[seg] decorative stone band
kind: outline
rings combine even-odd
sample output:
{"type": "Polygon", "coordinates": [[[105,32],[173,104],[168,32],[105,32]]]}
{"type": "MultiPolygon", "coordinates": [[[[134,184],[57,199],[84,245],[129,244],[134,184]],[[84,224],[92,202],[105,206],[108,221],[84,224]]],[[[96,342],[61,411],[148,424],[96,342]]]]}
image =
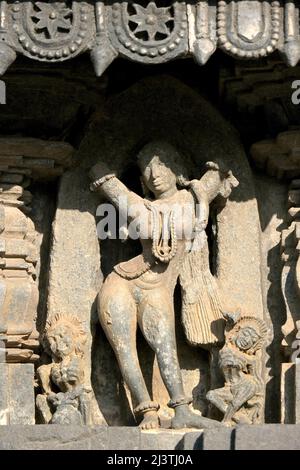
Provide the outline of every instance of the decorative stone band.
{"type": "Polygon", "coordinates": [[[112,178],[116,176],[115,174],[108,174],[96,180],[90,184],[90,189],[92,192],[96,192],[105,182],[110,180],[112,178]]]}
{"type": "Polygon", "coordinates": [[[178,399],[174,400],[171,399],[168,403],[168,407],[171,408],[175,408],[182,405],[189,405],[194,400],[190,397],[179,397],[178,399]]]}
{"type": "Polygon", "coordinates": [[[24,1],[0,2],[0,74],[3,74],[15,59],[18,53],[39,61],[50,62],[60,62],[74,57],[89,50],[96,74],[99,77],[115,58],[119,55],[134,61],[150,64],[158,64],[181,57],[193,56],[196,62],[203,66],[218,47],[239,59],[254,59],[268,55],[277,49],[282,53],[289,65],[294,66],[300,60],[299,3],[295,0],[278,1],[238,0],[219,0],[216,7],[214,0],[202,0],[185,2],[170,0],[162,6],[154,0],[142,5],[132,0],[107,2],[63,1],[59,2],[47,1],[36,2],[32,1],[24,1]]]}
{"type": "Polygon", "coordinates": [[[159,403],[152,401],[148,401],[140,404],[134,409],[134,413],[137,414],[142,414],[149,411],[158,411],[160,407],[159,403]]]}

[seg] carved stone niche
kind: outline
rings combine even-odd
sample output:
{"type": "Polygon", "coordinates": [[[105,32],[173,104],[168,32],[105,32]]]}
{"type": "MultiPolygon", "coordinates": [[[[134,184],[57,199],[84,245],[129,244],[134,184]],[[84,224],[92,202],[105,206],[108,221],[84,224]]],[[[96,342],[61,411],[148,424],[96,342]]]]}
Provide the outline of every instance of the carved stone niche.
{"type": "Polygon", "coordinates": [[[0,8],[0,71],[3,75],[19,53],[36,60],[52,63],[65,61],[85,52],[90,52],[96,73],[99,77],[115,58],[120,56],[139,62],[151,64],[163,63],[176,58],[194,57],[195,61],[201,65],[205,63],[218,47],[227,53],[239,59],[252,59],[268,56],[277,49],[281,52],[289,65],[295,66],[300,57],[299,16],[299,3],[295,0],[287,0],[283,2],[267,0],[190,0],[186,1],[162,0],[150,1],[146,0],[134,1],[84,1],[36,1],[16,1],[2,2],[0,8]]]}
{"type": "Polygon", "coordinates": [[[47,142],[37,139],[14,137],[0,138],[0,144],[0,270],[0,373],[1,377],[0,394],[0,424],[35,424],[34,379],[34,365],[39,359],[39,330],[45,318],[44,299],[39,294],[39,288],[42,292],[46,289],[45,276],[47,269],[47,260],[41,263],[42,244],[47,245],[47,237],[51,224],[49,207],[51,203],[46,194],[42,193],[36,196],[28,188],[33,180],[50,180],[61,174],[64,168],[71,165],[73,149],[71,145],[61,142],[47,142]]]}
{"type": "Polygon", "coordinates": [[[282,219],[282,223],[276,227],[281,236],[280,246],[281,262],[281,292],[284,303],[282,308],[285,313],[284,318],[277,318],[276,323],[280,330],[281,352],[281,419],[281,423],[300,423],[299,399],[300,395],[299,382],[299,342],[300,298],[299,292],[300,280],[300,268],[299,249],[300,233],[299,229],[300,181],[299,157],[300,153],[300,129],[296,129],[280,133],[276,138],[258,142],[252,146],[251,155],[258,168],[262,169],[269,175],[278,179],[281,184],[281,188],[277,188],[278,202],[281,198],[280,193],[284,192],[285,199],[284,203],[285,213],[282,219]]]}
{"type": "MultiPolygon", "coordinates": [[[[118,240],[98,240],[96,229],[96,211],[101,199],[98,194],[90,193],[87,173],[94,164],[101,161],[117,171],[121,179],[129,188],[142,195],[142,190],[136,156],[144,144],[152,140],[166,140],[177,148],[182,156],[182,164],[186,166],[191,176],[198,179],[202,165],[209,160],[231,169],[240,184],[232,193],[224,208],[213,210],[209,229],[211,271],[222,287],[227,309],[235,311],[242,307],[244,314],[263,319],[263,310],[260,277],[259,218],[251,171],[241,145],[234,131],[214,108],[184,85],[168,77],[144,80],[109,100],[102,117],[97,117],[91,124],[78,151],[80,167],[68,171],[62,176],[58,197],[58,204],[53,229],[53,245],[51,251],[48,310],[49,315],[75,313],[78,319],[86,325],[86,332],[91,325],[92,337],[89,333],[86,346],[90,356],[86,355],[86,375],[92,374],[92,387],[100,410],[109,425],[123,425],[134,424],[133,409],[136,405],[123,382],[115,356],[100,326],[97,314],[96,299],[103,280],[118,262],[126,260],[139,253],[139,243],[130,240],[124,243],[118,240]]],[[[222,385],[217,363],[210,357],[217,358],[216,351],[206,350],[188,345],[181,322],[181,294],[176,290],[174,302],[176,314],[176,331],[178,354],[186,394],[192,396],[194,409],[199,410],[205,415],[212,415],[216,412],[209,409],[206,394],[208,390],[222,385]]],[[[153,401],[160,403],[160,419],[166,426],[172,416],[172,410],[168,409],[169,396],[160,376],[153,352],[138,332],[137,343],[139,359],[148,390],[153,401]]],[[[265,382],[264,371],[261,378],[265,382]]]]}

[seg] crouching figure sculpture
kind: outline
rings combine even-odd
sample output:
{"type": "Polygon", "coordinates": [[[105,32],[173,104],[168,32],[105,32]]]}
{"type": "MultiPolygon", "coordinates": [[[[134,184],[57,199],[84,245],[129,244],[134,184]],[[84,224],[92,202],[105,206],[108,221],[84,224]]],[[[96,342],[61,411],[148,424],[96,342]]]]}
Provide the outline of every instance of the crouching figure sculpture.
{"type": "Polygon", "coordinates": [[[37,395],[36,404],[42,423],[48,424],[91,424],[90,397],[91,390],[84,387],[84,377],[83,348],[87,338],[80,321],[75,316],[56,314],[48,323],[43,336],[44,348],[53,361],[48,364],[43,364],[37,370],[37,374],[42,393],[37,395]]]}
{"type": "Polygon", "coordinates": [[[223,315],[227,321],[226,330],[225,334],[226,338],[225,344],[219,354],[219,365],[223,373],[225,380],[225,385],[221,388],[209,391],[206,398],[219,409],[224,415],[223,422],[227,425],[260,423],[264,408],[264,383],[262,379],[261,362],[261,350],[267,335],[267,328],[263,320],[248,316],[241,316],[238,314],[227,313],[223,315]]]}

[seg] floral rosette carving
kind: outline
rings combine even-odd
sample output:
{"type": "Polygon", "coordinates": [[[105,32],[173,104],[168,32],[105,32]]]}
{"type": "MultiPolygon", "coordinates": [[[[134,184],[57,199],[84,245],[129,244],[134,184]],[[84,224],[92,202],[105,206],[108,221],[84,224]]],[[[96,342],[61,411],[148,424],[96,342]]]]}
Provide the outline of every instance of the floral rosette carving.
{"type": "Polygon", "coordinates": [[[109,32],[112,43],[121,55],[125,56],[133,60],[151,63],[157,63],[164,62],[185,54],[188,52],[188,27],[186,5],[184,2],[179,2],[171,3],[167,6],[161,6],[152,1],[143,5],[132,2],[115,2],[109,9],[109,32]]]}
{"type": "Polygon", "coordinates": [[[56,2],[50,1],[39,2],[15,2],[11,7],[12,15],[13,29],[17,36],[17,47],[24,55],[35,58],[39,60],[52,61],[61,61],[72,57],[82,52],[87,48],[90,41],[95,30],[94,11],[93,6],[85,2],[75,1],[56,2]]]}

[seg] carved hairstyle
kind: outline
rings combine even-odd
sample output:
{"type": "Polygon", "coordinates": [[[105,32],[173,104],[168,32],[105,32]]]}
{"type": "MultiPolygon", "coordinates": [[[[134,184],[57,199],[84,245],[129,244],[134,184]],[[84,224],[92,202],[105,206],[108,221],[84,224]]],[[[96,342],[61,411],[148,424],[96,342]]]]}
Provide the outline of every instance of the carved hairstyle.
{"type": "Polygon", "coordinates": [[[250,332],[252,331],[254,333],[253,337],[254,343],[251,347],[247,349],[247,354],[253,354],[260,349],[261,349],[266,338],[268,333],[268,329],[264,321],[258,318],[248,315],[250,316],[243,316],[238,319],[235,323],[232,323],[232,328],[229,334],[230,341],[232,341],[234,336],[240,331],[246,329],[250,332]]]}
{"type": "Polygon", "coordinates": [[[76,316],[68,314],[57,314],[51,317],[47,322],[45,330],[42,337],[42,341],[47,352],[47,353],[51,355],[48,338],[55,335],[55,331],[58,326],[63,326],[67,328],[71,333],[74,344],[75,352],[80,358],[83,354],[83,347],[87,340],[87,337],[83,327],[82,323],[76,316]]]}
{"type": "Polygon", "coordinates": [[[140,168],[147,165],[153,157],[153,156],[158,155],[163,162],[168,166],[176,176],[176,181],[178,186],[185,187],[189,185],[189,179],[188,174],[186,169],[182,163],[182,158],[176,148],[168,142],[164,141],[157,140],[153,140],[145,145],[140,151],[137,158],[140,168]]]}

